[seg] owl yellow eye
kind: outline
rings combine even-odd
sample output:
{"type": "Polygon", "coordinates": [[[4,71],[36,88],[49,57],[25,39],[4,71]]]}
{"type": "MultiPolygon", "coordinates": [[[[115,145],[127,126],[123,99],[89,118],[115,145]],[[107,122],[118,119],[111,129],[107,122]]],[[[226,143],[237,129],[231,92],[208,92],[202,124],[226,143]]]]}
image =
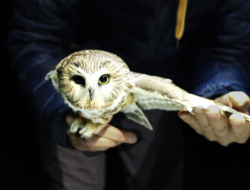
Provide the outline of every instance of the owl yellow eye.
{"type": "Polygon", "coordinates": [[[107,84],[109,81],[109,77],[106,73],[106,75],[102,75],[99,79],[99,83],[102,84],[107,84]]]}
{"type": "Polygon", "coordinates": [[[75,83],[78,84],[80,84],[84,86],[85,85],[85,81],[83,77],[76,75],[73,77],[75,83]]]}

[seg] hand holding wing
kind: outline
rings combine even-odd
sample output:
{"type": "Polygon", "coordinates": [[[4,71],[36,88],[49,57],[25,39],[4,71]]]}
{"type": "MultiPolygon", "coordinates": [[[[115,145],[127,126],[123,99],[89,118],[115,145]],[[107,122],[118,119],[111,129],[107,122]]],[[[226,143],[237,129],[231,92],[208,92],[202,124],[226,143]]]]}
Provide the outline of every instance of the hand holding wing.
{"type": "Polygon", "coordinates": [[[250,105],[248,96],[242,92],[232,92],[219,98],[214,101],[191,94],[183,90],[172,83],[171,80],[158,77],[145,75],[137,73],[133,73],[135,84],[135,88],[132,88],[131,92],[135,93],[137,98],[136,103],[138,107],[145,110],[150,109],[160,109],[168,111],[181,110],[185,110],[180,112],[179,113],[180,117],[183,116],[183,120],[191,126],[197,133],[205,136],[209,141],[218,141],[221,145],[226,146],[232,142],[245,143],[249,136],[249,128],[250,118],[247,111],[250,105]],[[186,112],[188,110],[190,114],[186,112]]]}
{"type": "Polygon", "coordinates": [[[205,110],[201,109],[194,109],[195,116],[183,111],[179,112],[179,116],[183,119],[183,121],[190,125],[198,134],[205,136],[208,140],[213,141],[217,141],[220,145],[226,146],[233,142],[241,143],[245,143],[249,137],[250,133],[249,128],[249,117],[243,114],[248,114],[248,109],[250,105],[249,98],[245,93],[241,92],[231,92],[216,99],[215,101],[226,105],[232,108],[231,111],[236,113],[231,114],[231,112],[224,112],[227,113],[223,116],[219,110],[217,106],[212,106],[205,110]],[[234,112],[236,111],[232,109],[238,110],[240,112],[234,112]]]}

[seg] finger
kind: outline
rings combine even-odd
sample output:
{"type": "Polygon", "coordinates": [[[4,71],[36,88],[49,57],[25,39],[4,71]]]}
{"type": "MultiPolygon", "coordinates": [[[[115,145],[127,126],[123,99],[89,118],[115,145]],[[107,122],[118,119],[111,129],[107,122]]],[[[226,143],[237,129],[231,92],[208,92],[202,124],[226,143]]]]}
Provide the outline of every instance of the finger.
{"type": "Polygon", "coordinates": [[[236,114],[232,114],[229,119],[232,127],[232,132],[236,140],[236,142],[241,143],[245,143],[247,140],[249,136],[249,123],[247,122],[246,121],[242,115],[235,113],[236,114]]]}
{"type": "Polygon", "coordinates": [[[220,112],[218,107],[216,105],[212,105],[207,108],[209,109],[205,109],[205,112],[208,117],[209,121],[210,124],[216,136],[217,141],[221,144],[225,146],[229,145],[228,144],[228,137],[227,139],[228,133],[228,125],[225,117],[222,116],[220,112]]]}
{"type": "Polygon", "coordinates": [[[208,118],[204,111],[205,110],[200,108],[196,108],[194,109],[195,117],[201,129],[202,133],[208,140],[213,141],[216,139],[213,129],[212,129],[208,118]]]}
{"type": "Polygon", "coordinates": [[[248,109],[250,105],[249,97],[243,92],[237,91],[233,92],[230,92],[228,95],[229,98],[233,105],[233,108],[237,109],[237,110],[246,114],[248,114],[248,109]]]}
{"type": "Polygon", "coordinates": [[[219,97],[215,99],[215,101],[227,106],[231,108],[233,107],[231,100],[229,99],[229,95],[227,94],[224,95],[219,97]]]}
{"type": "Polygon", "coordinates": [[[190,114],[185,111],[181,110],[183,111],[179,111],[178,114],[179,117],[192,128],[199,134],[202,134],[201,128],[200,127],[194,116],[190,114]]]}
{"type": "Polygon", "coordinates": [[[108,149],[109,148],[120,145],[121,143],[122,142],[111,141],[113,140],[106,139],[102,137],[94,135],[89,139],[80,138],[82,137],[77,133],[73,134],[74,133],[69,133],[68,135],[70,139],[72,144],[77,150],[82,151],[103,151],[108,149]]]}
{"type": "Polygon", "coordinates": [[[85,139],[82,139],[78,133],[74,133],[68,132],[68,135],[71,142],[74,148],[75,148],[80,151],[84,151],[88,150],[88,147],[86,146],[85,139]]]}
{"type": "Polygon", "coordinates": [[[205,115],[204,109],[199,108],[195,108],[194,111],[196,119],[202,129],[211,129],[209,121],[206,114],[205,115]]]}
{"type": "Polygon", "coordinates": [[[136,142],[137,140],[137,138],[135,134],[121,129],[119,129],[115,127],[108,124],[107,126],[106,126],[100,131],[94,134],[101,136],[114,141],[127,143],[131,144],[136,142]]]}
{"type": "Polygon", "coordinates": [[[91,151],[96,151],[105,150],[109,148],[111,148],[117,146],[121,144],[121,142],[114,141],[106,138],[95,135],[92,135],[94,136],[89,139],[85,140],[85,144],[86,144],[88,150],[91,151]]]}

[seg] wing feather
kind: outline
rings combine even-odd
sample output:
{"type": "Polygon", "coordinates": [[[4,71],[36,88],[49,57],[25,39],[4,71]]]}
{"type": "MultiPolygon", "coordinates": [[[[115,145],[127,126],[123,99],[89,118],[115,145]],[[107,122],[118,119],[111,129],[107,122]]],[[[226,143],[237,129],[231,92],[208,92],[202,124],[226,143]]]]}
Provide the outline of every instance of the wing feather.
{"type": "Polygon", "coordinates": [[[187,103],[187,97],[188,92],[178,87],[169,79],[137,73],[132,72],[134,79],[134,86],[131,90],[131,92],[135,93],[137,97],[137,102],[139,106],[143,109],[159,109],[172,111],[175,110],[185,110],[192,111],[192,109],[187,103]]]}
{"type": "Polygon", "coordinates": [[[131,105],[122,110],[122,111],[128,119],[130,119],[135,122],[142,125],[151,130],[153,129],[150,123],[147,118],[142,111],[136,104],[137,103],[135,103],[131,105]]]}
{"type": "Polygon", "coordinates": [[[212,105],[217,105],[219,108],[222,114],[229,116],[234,113],[240,113],[250,124],[250,116],[246,115],[226,106],[205,98],[200,97],[189,93],[172,83],[173,82],[169,79],[137,73],[132,72],[134,79],[134,86],[131,90],[131,92],[135,93],[137,98],[136,102],[140,108],[148,110],[153,109],[160,109],[168,111],[181,110],[187,110],[193,114],[193,108],[207,108],[212,105]]]}

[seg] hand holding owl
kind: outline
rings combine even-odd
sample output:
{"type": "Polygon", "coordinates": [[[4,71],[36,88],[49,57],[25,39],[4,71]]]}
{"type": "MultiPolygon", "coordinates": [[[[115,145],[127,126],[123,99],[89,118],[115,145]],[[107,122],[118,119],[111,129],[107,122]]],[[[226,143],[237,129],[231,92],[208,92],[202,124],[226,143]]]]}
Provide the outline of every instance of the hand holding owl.
{"type": "MultiPolygon", "coordinates": [[[[223,146],[227,146],[233,142],[241,143],[245,143],[248,139],[250,135],[249,124],[244,118],[243,116],[237,113],[232,114],[229,118],[226,116],[222,116],[218,108],[214,106],[209,109],[205,110],[201,109],[194,109],[195,116],[184,111],[180,111],[179,115],[181,119],[192,127],[198,134],[202,135],[210,141],[215,141],[223,146]]],[[[248,109],[250,106],[250,102],[249,98],[245,93],[241,92],[231,92],[216,99],[215,101],[237,110],[245,114],[248,114],[248,109]]]]}
{"type": "Polygon", "coordinates": [[[127,131],[116,128],[113,126],[109,125],[105,126],[102,130],[92,135],[92,137],[88,139],[81,138],[81,136],[77,133],[71,133],[70,131],[70,127],[75,118],[80,116],[84,118],[87,118],[81,113],[76,113],[72,112],[67,115],[66,119],[68,124],[68,128],[67,133],[70,139],[72,144],[77,150],[82,151],[104,151],[108,149],[119,145],[122,143],[127,143],[131,144],[136,142],[137,138],[135,134],[127,131]]]}

